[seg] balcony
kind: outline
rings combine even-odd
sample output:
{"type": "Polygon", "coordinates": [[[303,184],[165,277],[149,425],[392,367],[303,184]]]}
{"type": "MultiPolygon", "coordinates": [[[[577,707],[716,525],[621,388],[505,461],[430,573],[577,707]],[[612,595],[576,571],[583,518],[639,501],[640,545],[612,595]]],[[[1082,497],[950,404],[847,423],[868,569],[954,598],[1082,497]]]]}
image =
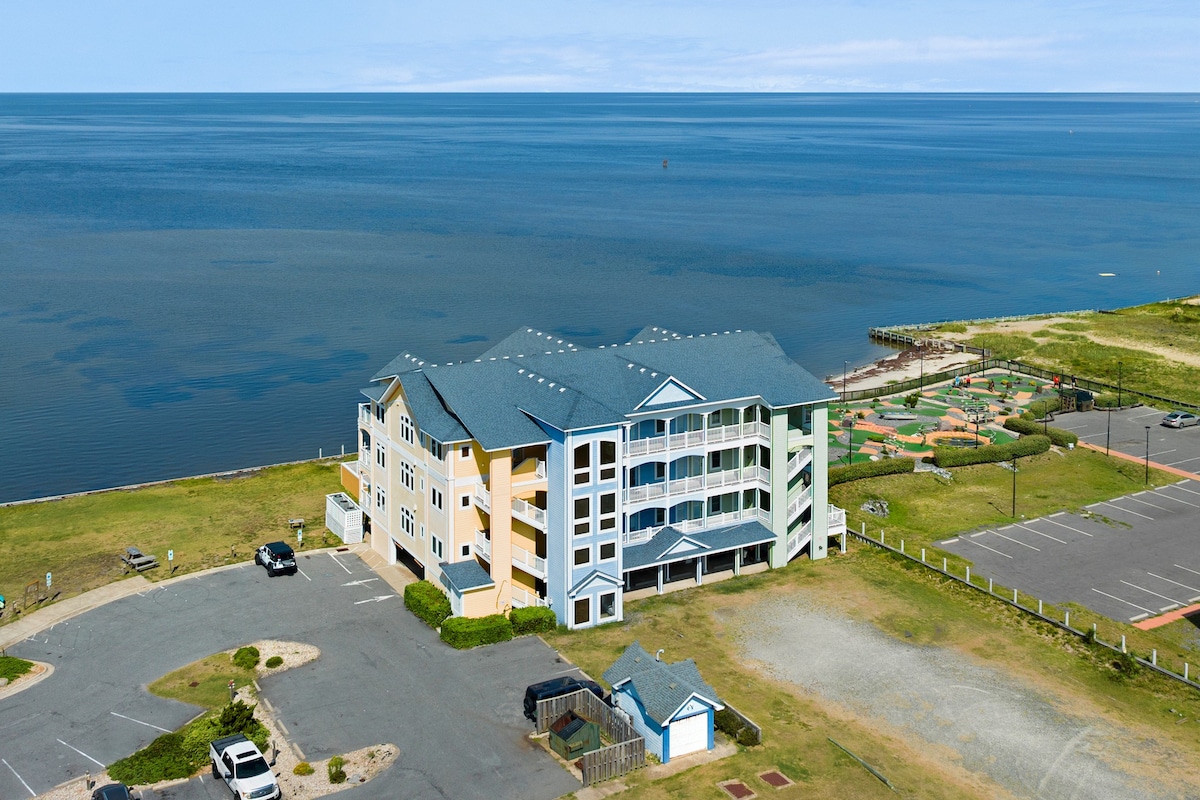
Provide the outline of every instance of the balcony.
{"type": "Polygon", "coordinates": [[[754,437],[770,441],[770,426],[762,422],[747,422],[745,423],[713,427],[702,430],[631,440],[624,443],[624,454],[628,457],[641,456],[675,450],[684,449],[754,437]]]}
{"type": "Polygon", "coordinates": [[[514,518],[518,519],[542,531],[546,531],[546,511],[523,500],[514,497],[511,505],[514,518]]]}
{"type": "Polygon", "coordinates": [[[511,546],[513,566],[537,578],[544,580],[546,576],[546,560],[515,544],[511,546]]]}
{"type": "Polygon", "coordinates": [[[486,560],[491,564],[492,558],[492,547],[490,539],[490,532],[477,530],[475,537],[475,553],[486,560]]]}
{"type": "Polygon", "coordinates": [[[640,503],[660,498],[677,496],[695,493],[707,489],[718,488],[752,481],[769,483],[770,474],[768,468],[757,466],[752,466],[739,469],[711,472],[704,475],[694,476],[631,487],[624,491],[624,503],[640,503]]]}
{"type": "Polygon", "coordinates": [[[846,510],[829,503],[827,511],[827,526],[828,534],[832,536],[840,535],[846,532],[846,510]]]}
{"type": "Polygon", "coordinates": [[[474,502],[479,508],[490,515],[491,511],[491,492],[481,486],[476,486],[474,493],[474,502]]]}
{"type": "Polygon", "coordinates": [[[813,450],[809,447],[791,454],[789,458],[787,466],[787,472],[788,480],[791,481],[798,473],[812,462],[813,456],[813,450]]]}
{"type": "Polygon", "coordinates": [[[795,497],[789,502],[787,512],[787,520],[789,525],[793,523],[800,515],[800,514],[812,504],[812,496],[813,492],[811,486],[807,486],[797,493],[795,497]]]}
{"type": "MultiPolygon", "coordinates": [[[[709,528],[713,528],[748,520],[757,519],[769,525],[770,521],[770,512],[755,508],[748,508],[740,510],[710,515],[702,519],[690,519],[673,523],[669,526],[683,533],[709,528]]],[[[642,543],[649,540],[666,526],[656,526],[635,531],[627,532],[622,535],[622,544],[628,546],[642,543]]]]}
{"type": "Polygon", "coordinates": [[[545,607],[548,605],[547,600],[518,586],[512,586],[512,606],[516,608],[536,606],[545,607]]]}
{"type": "Polygon", "coordinates": [[[512,472],[512,482],[513,486],[536,482],[545,481],[547,474],[545,461],[533,458],[529,458],[516,465],[512,472]]]}

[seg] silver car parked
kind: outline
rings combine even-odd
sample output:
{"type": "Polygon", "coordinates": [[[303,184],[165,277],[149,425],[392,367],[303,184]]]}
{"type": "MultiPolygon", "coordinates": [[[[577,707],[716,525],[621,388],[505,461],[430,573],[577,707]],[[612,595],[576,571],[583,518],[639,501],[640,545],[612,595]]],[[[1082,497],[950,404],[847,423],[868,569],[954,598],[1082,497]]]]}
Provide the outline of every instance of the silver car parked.
{"type": "Polygon", "coordinates": [[[1179,411],[1173,411],[1165,416],[1161,421],[1161,425],[1168,427],[1179,428],[1197,425],[1200,421],[1200,416],[1189,412],[1179,411]]]}

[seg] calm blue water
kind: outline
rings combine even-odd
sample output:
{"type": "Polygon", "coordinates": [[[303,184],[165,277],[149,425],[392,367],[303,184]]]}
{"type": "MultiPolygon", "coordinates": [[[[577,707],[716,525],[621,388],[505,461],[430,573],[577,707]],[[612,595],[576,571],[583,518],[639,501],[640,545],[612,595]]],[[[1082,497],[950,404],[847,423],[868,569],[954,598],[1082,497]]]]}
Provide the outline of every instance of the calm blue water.
{"type": "Polygon", "coordinates": [[[468,358],[521,324],[552,331],[585,345],[618,342],[647,322],[686,332],[749,328],[772,331],[798,361],[820,376],[879,355],[865,339],[868,325],[1122,305],[1200,292],[1200,99],[1196,96],[532,95],[218,95],[206,96],[0,95],[0,501],[326,454],[353,447],[357,388],[402,348],[436,361],[468,358]]]}

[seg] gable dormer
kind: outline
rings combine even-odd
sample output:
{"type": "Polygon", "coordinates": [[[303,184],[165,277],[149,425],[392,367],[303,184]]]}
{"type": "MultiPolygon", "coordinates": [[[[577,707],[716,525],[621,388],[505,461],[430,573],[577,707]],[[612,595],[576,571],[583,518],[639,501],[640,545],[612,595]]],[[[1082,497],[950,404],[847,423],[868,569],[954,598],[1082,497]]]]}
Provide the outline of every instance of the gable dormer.
{"type": "Polygon", "coordinates": [[[636,407],[640,409],[645,407],[685,402],[706,401],[704,397],[672,377],[669,377],[636,407]]]}

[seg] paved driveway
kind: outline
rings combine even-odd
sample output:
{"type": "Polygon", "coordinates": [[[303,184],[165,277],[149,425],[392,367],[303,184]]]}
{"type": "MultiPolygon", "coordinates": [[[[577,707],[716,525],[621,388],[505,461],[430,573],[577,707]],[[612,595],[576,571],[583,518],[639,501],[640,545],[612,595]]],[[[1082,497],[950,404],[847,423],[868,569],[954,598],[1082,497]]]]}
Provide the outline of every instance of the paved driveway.
{"type": "MultiPolygon", "coordinates": [[[[475,651],[457,652],[441,644],[436,635],[403,608],[401,599],[354,555],[342,553],[301,557],[301,574],[271,579],[253,565],[201,575],[120,600],[62,623],[10,649],[10,654],[53,663],[57,672],[41,683],[0,702],[0,799],[29,797],[131,753],[164,731],[176,729],[197,713],[196,707],[151,696],[143,687],[168,672],[214,652],[259,639],[274,638],[308,642],[322,649],[319,661],[265,680],[261,687],[306,757],[316,760],[376,743],[393,742],[401,748],[398,762],[368,785],[370,796],[418,798],[554,798],[579,788],[579,784],[525,738],[529,730],[519,705],[526,683],[572,670],[537,639],[527,638],[475,651]]],[[[212,787],[195,782],[163,792],[160,797],[210,797],[212,787]]]]}
{"type": "Polygon", "coordinates": [[[1167,428],[1158,424],[1168,411],[1146,407],[1139,407],[1111,413],[1111,428],[1109,424],[1109,411],[1080,412],[1057,415],[1052,425],[1074,432],[1084,442],[1102,448],[1109,446],[1112,450],[1143,459],[1147,451],[1147,434],[1149,434],[1149,457],[1152,464],[1157,463],[1200,474],[1200,426],[1178,429],[1167,428]]]}

